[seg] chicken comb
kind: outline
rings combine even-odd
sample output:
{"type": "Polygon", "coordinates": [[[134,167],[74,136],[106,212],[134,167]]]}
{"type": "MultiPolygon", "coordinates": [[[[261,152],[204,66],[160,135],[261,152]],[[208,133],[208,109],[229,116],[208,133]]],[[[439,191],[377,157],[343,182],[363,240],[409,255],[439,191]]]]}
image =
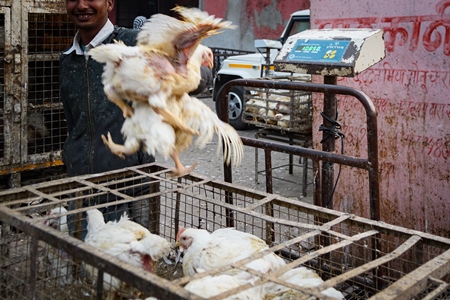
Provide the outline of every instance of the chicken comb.
{"type": "Polygon", "coordinates": [[[186,229],[187,228],[181,227],[178,232],[176,236],[176,240],[177,242],[180,236],[186,229]]]}

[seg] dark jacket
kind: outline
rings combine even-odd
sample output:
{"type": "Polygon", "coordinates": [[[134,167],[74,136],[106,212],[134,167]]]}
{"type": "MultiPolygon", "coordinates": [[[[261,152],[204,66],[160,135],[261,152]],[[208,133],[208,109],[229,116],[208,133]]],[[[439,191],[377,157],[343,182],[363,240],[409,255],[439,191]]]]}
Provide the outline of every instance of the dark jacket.
{"type": "MultiPolygon", "coordinates": [[[[113,154],[103,143],[101,135],[110,132],[114,141],[119,144],[123,144],[121,129],[124,120],[121,109],[109,100],[104,93],[101,78],[103,70],[103,65],[90,58],[88,60],[84,57],[73,52],[67,55],[63,53],[60,58],[60,93],[64,108],[69,134],[64,144],[63,153],[63,160],[70,176],[103,172],[154,161],[152,157],[140,151],[123,159],[113,154]]],[[[113,41],[113,39],[121,40],[127,45],[135,45],[138,31],[116,27],[111,36],[104,41],[105,44],[113,41]]]]}

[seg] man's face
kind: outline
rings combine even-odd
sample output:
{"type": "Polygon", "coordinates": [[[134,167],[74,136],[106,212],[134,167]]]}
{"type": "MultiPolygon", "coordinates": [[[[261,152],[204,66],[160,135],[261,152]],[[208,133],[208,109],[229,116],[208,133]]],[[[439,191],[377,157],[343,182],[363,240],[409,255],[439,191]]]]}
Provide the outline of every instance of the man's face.
{"type": "Polygon", "coordinates": [[[66,6],[67,12],[70,18],[74,23],[80,30],[88,30],[99,31],[103,26],[105,24],[108,17],[108,13],[112,10],[114,4],[114,0],[66,0],[66,6]]]}

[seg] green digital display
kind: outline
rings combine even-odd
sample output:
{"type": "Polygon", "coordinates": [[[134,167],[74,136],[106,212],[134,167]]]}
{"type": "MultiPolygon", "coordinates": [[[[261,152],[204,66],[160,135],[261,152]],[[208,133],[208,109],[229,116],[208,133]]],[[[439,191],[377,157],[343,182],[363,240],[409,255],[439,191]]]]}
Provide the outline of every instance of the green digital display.
{"type": "Polygon", "coordinates": [[[296,43],[287,57],[287,60],[295,61],[326,62],[334,62],[332,63],[340,62],[344,54],[347,49],[350,42],[349,40],[321,40],[303,39],[299,39],[296,43]]]}

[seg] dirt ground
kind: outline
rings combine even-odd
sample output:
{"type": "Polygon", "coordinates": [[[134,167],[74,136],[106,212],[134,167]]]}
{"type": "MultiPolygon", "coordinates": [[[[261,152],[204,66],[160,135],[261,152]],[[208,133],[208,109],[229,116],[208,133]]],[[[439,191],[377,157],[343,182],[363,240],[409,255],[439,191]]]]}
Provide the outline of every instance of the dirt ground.
{"type": "MultiPolygon", "coordinates": [[[[312,187],[313,173],[310,160],[309,162],[308,177],[307,194],[306,198],[302,196],[302,176],[303,168],[300,164],[300,157],[294,157],[294,163],[293,174],[289,174],[288,166],[289,154],[274,152],[272,154],[273,178],[273,192],[279,195],[304,201],[309,203],[313,203],[312,197],[313,189],[312,187]]],[[[199,163],[194,172],[218,180],[223,180],[223,171],[222,154],[221,149],[217,157],[217,136],[214,140],[201,150],[192,148],[181,155],[182,162],[186,165],[190,165],[197,161],[199,163]]],[[[263,150],[258,150],[258,161],[255,161],[255,148],[246,146],[245,145],[243,163],[238,167],[233,169],[232,176],[234,184],[261,191],[266,191],[265,178],[264,174],[256,175],[256,164],[258,167],[258,173],[264,170],[264,155],[263,150]]],[[[255,134],[262,128],[250,127],[245,130],[238,131],[241,136],[255,138],[255,134]]],[[[213,99],[209,98],[201,98],[202,101],[215,111],[213,99]]],[[[156,157],[157,161],[170,167],[174,165],[170,159],[166,163],[163,158],[156,157]]]]}

